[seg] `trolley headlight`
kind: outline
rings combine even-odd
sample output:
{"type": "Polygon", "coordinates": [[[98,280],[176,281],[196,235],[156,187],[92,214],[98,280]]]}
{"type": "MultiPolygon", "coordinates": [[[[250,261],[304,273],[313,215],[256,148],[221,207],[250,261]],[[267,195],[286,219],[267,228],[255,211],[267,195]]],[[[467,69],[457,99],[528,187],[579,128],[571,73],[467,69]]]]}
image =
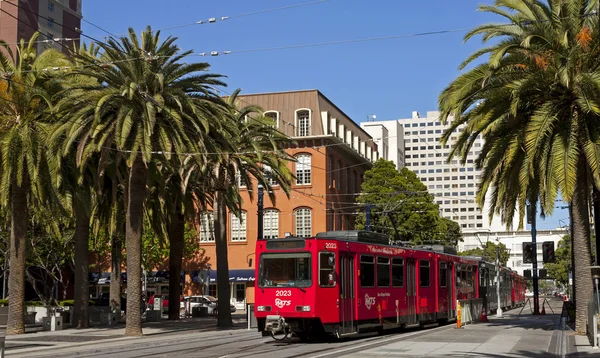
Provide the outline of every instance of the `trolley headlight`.
{"type": "Polygon", "coordinates": [[[257,311],[260,312],[270,312],[272,309],[272,307],[270,306],[257,306],[257,311]]]}
{"type": "Polygon", "coordinates": [[[301,312],[309,312],[311,309],[311,307],[309,306],[296,306],[296,311],[301,312]]]}

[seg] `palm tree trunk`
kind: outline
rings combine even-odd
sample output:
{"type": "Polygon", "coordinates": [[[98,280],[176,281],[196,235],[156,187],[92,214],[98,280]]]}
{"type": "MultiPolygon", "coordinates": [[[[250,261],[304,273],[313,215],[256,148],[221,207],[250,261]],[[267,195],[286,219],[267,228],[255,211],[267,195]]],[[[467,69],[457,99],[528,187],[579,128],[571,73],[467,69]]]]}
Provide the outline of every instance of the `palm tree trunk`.
{"type": "Polygon", "coordinates": [[[143,220],[143,209],[146,193],[146,184],[147,170],[140,154],[134,161],[130,170],[129,183],[128,187],[129,193],[128,197],[126,221],[126,241],[127,263],[127,312],[125,336],[142,336],[141,315],[141,250],[141,243],[143,220]]]}
{"type": "Polygon", "coordinates": [[[586,334],[587,308],[588,300],[592,298],[592,280],[590,268],[591,264],[590,231],[589,208],[589,196],[590,188],[588,184],[585,158],[580,155],[577,171],[577,177],[572,200],[573,245],[572,248],[576,262],[573,262],[575,279],[574,290],[577,296],[576,307],[576,331],[580,334],[586,334]]]}
{"type": "Polygon", "coordinates": [[[121,304],[121,275],[122,253],[122,233],[117,232],[112,235],[111,244],[111,263],[110,290],[110,302],[116,310],[120,311],[122,309],[121,304]]]}
{"type": "Polygon", "coordinates": [[[233,326],[230,308],[230,289],[229,280],[228,257],[228,247],[226,226],[227,220],[227,212],[225,202],[224,193],[220,191],[215,192],[214,207],[214,228],[216,244],[217,278],[217,295],[218,301],[217,305],[218,309],[217,321],[217,325],[221,327],[229,327],[233,326]]]}
{"type": "Polygon", "coordinates": [[[185,218],[182,212],[177,212],[173,221],[171,221],[171,229],[169,232],[170,247],[169,266],[169,305],[168,310],[169,320],[178,320],[180,317],[180,292],[181,290],[180,275],[182,267],[182,261],[185,239],[185,218]]]}
{"type": "MultiPolygon", "coordinates": [[[[77,328],[88,328],[89,324],[89,279],[88,272],[89,264],[88,260],[89,250],[89,227],[90,221],[89,210],[85,207],[84,200],[77,198],[77,194],[73,201],[73,209],[76,217],[75,238],[75,256],[74,260],[75,272],[75,284],[73,322],[77,328]]],[[[79,195],[89,195],[85,191],[81,190],[79,195]]]]}
{"type": "Polygon", "coordinates": [[[26,268],[26,248],[28,216],[27,189],[27,181],[25,177],[19,187],[16,178],[13,178],[11,188],[11,226],[9,256],[9,278],[8,282],[9,300],[9,309],[6,333],[8,335],[25,333],[24,323],[25,272],[26,268]]]}

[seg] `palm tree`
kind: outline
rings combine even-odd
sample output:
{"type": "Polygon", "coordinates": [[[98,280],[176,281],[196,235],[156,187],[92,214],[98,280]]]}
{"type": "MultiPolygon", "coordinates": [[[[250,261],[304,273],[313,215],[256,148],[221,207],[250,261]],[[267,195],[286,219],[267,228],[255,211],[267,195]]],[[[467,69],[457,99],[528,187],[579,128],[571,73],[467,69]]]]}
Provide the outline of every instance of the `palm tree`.
{"type": "MultiPolygon", "coordinates": [[[[276,199],[272,186],[277,184],[285,194],[289,196],[291,185],[292,175],[287,165],[293,158],[284,151],[284,147],[292,142],[290,138],[278,131],[273,120],[262,115],[262,110],[258,107],[251,105],[240,107],[238,96],[240,91],[238,88],[228,99],[229,111],[224,119],[226,144],[233,150],[209,157],[209,162],[205,169],[210,182],[208,186],[214,191],[213,209],[214,213],[214,228],[216,248],[218,307],[230,307],[229,299],[230,295],[228,257],[227,234],[226,228],[228,208],[238,216],[241,212],[241,199],[236,179],[248,187],[254,180],[263,186],[274,204],[276,199]]],[[[232,325],[231,313],[229,309],[218,309],[218,326],[227,327],[232,325]]],[[[253,192],[249,191],[250,199],[253,200],[253,192]]]]}
{"type": "Polygon", "coordinates": [[[39,34],[35,33],[27,43],[22,39],[14,54],[6,42],[0,42],[0,87],[0,154],[3,158],[0,173],[1,186],[5,189],[0,192],[1,205],[10,208],[11,223],[10,236],[10,266],[9,285],[10,296],[7,334],[24,334],[23,314],[24,310],[26,242],[27,235],[28,209],[31,202],[42,206],[50,199],[52,191],[45,147],[44,143],[50,120],[49,110],[52,106],[50,84],[53,78],[45,69],[69,65],[64,55],[54,50],[47,50],[37,56],[35,42],[39,34]]]}
{"type": "Polygon", "coordinates": [[[589,214],[589,198],[592,185],[599,186],[600,182],[600,128],[597,124],[600,117],[600,43],[597,0],[552,0],[545,2],[538,0],[497,0],[494,6],[481,5],[480,10],[496,14],[509,21],[505,24],[490,24],[477,27],[466,35],[466,39],[481,34],[484,40],[497,39],[494,44],[477,51],[461,65],[461,70],[483,55],[490,55],[487,62],[476,66],[462,74],[443,91],[439,99],[443,122],[447,122],[451,116],[456,117],[445,135],[446,140],[452,130],[464,125],[464,131],[451,154],[465,156],[477,136],[481,134],[486,142],[477,163],[484,171],[477,198],[482,203],[489,188],[493,188],[492,203],[496,206],[495,211],[503,213],[505,221],[509,222],[518,206],[522,218],[526,202],[534,203],[539,199],[543,213],[551,215],[558,193],[571,205],[575,257],[576,301],[576,330],[580,333],[585,332],[587,300],[592,296],[591,266],[589,214]]]}
{"type": "Polygon", "coordinates": [[[129,170],[126,187],[126,235],[125,242],[127,254],[127,316],[125,336],[141,336],[141,241],[144,207],[147,189],[148,164],[158,157],[170,158],[174,154],[191,151],[204,152],[202,134],[208,127],[207,121],[194,104],[193,96],[215,95],[209,86],[222,85],[217,75],[196,73],[208,70],[209,65],[205,63],[184,64],[179,62],[192,52],[181,52],[175,44],[175,38],[169,36],[161,43],[160,32],[155,33],[148,27],[139,38],[131,28],[127,37],[109,38],[106,43],[97,44],[103,52],[100,58],[83,53],[73,55],[81,65],[70,73],[71,76],[82,76],[95,80],[92,84],[84,83],[73,86],[64,93],[62,101],[70,103],[74,110],[63,119],[65,133],[69,133],[68,144],[78,143],[82,149],[77,159],[80,167],[93,158],[92,154],[105,148],[122,153],[129,170]]]}

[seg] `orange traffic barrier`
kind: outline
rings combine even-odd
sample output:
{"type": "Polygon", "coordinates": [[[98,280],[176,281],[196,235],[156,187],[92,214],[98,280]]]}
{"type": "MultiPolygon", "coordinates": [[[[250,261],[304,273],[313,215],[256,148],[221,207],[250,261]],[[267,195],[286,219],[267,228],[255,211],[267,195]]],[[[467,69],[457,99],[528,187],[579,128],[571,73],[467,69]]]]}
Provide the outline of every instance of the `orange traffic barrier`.
{"type": "Polygon", "coordinates": [[[459,329],[463,328],[462,327],[461,319],[462,317],[461,306],[459,301],[457,299],[457,326],[454,328],[459,329]]]}

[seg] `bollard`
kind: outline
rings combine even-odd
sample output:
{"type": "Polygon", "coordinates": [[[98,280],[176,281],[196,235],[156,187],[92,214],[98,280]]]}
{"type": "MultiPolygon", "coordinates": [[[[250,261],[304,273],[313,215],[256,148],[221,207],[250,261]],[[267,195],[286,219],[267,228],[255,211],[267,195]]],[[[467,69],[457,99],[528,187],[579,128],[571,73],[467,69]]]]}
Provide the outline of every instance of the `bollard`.
{"type": "Polygon", "coordinates": [[[463,328],[462,327],[461,321],[462,317],[461,306],[459,301],[457,299],[457,326],[454,328],[459,329],[463,328]]]}

